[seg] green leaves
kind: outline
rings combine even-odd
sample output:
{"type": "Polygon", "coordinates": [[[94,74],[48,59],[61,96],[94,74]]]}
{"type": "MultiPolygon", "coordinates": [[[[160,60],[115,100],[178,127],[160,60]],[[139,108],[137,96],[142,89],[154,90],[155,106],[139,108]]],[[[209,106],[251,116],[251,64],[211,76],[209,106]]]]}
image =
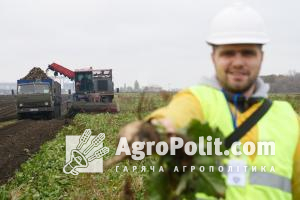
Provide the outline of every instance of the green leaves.
{"type": "MultiPolygon", "coordinates": [[[[220,138],[220,141],[224,141],[224,136],[220,130],[211,128],[208,123],[202,124],[200,121],[196,120],[192,120],[187,128],[186,127],[185,133],[190,139],[192,141],[197,142],[199,141],[199,137],[203,137],[204,139],[205,146],[204,147],[206,153],[207,145],[206,147],[207,137],[210,136],[213,138],[210,141],[214,142],[216,138],[220,138]]],[[[223,146],[220,146],[220,151],[223,152],[226,150],[225,146],[221,145],[223,146]]],[[[215,147],[216,146],[212,145],[212,152],[215,152],[215,147]]]]}
{"type": "MultiPolygon", "coordinates": [[[[176,155],[172,156],[168,154],[164,156],[161,156],[156,168],[163,165],[165,172],[156,172],[152,174],[148,181],[150,186],[149,189],[149,193],[150,199],[170,199],[168,200],[177,199],[195,199],[195,193],[204,193],[209,196],[220,197],[224,197],[226,187],[225,186],[225,182],[221,172],[218,169],[218,165],[226,156],[216,156],[215,154],[203,156],[198,152],[193,156],[184,155],[183,149],[182,151],[176,151],[176,155]],[[180,172],[173,172],[177,166],[179,171],[180,172]]],[[[213,141],[219,137],[221,141],[225,140],[223,134],[217,129],[212,129],[208,124],[204,124],[194,119],[184,131],[185,136],[181,135],[184,138],[188,137],[188,140],[192,141],[198,144],[199,140],[199,137],[205,137],[205,143],[203,147],[205,153],[207,151],[206,138],[211,135],[213,141]]],[[[225,147],[221,145],[220,150],[224,152],[225,147]]],[[[212,153],[215,150],[214,145],[212,145],[212,153]]]]}

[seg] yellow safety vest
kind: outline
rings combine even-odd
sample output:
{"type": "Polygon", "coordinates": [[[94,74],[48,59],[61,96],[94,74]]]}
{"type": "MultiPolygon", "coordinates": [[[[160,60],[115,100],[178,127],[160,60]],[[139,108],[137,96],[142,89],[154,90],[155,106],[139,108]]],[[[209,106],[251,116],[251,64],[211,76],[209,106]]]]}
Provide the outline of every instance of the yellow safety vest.
{"type": "MultiPolygon", "coordinates": [[[[297,115],[289,103],[281,101],[273,101],[273,104],[269,110],[257,124],[259,133],[259,137],[258,141],[275,141],[276,150],[275,155],[256,155],[255,159],[251,160],[246,155],[246,161],[250,172],[247,173],[247,181],[246,185],[242,187],[238,186],[227,185],[226,195],[226,199],[247,199],[251,200],[256,199],[291,199],[291,181],[293,169],[293,159],[298,139],[299,129],[297,115]],[[251,172],[252,166],[257,168],[257,172],[251,172]],[[266,172],[261,172],[260,168],[266,166],[266,172]],[[273,165],[275,169],[275,172],[269,172],[269,171],[273,165]]],[[[234,129],[228,103],[222,91],[208,86],[201,85],[192,87],[189,89],[196,97],[201,105],[204,117],[211,127],[218,127],[223,133],[225,137],[229,136],[233,131],[234,129]]],[[[199,199],[207,199],[204,194],[197,193],[196,196],[199,199]]],[[[231,159],[232,155],[228,157],[231,159]]]]}

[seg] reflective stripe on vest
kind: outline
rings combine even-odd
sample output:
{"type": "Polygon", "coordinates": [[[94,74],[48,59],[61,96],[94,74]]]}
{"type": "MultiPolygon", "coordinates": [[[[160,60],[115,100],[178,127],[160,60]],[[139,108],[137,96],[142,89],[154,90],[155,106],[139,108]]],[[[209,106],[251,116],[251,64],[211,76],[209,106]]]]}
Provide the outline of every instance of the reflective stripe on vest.
{"type": "MultiPolygon", "coordinates": [[[[285,192],[287,192],[291,193],[291,181],[290,179],[283,176],[277,175],[272,173],[264,172],[250,172],[249,181],[250,184],[256,185],[260,185],[270,187],[281,190],[285,192]]],[[[224,166],[224,172],[222,172],[226,175],[228,170],[227,166],[224,166]]]]}
{"type": "Polygon", "coordinates": [[[278,175],[270,173],[264,172],[252,172],[251,174],[250,172],[249,183],[255,185],[260,185],[275,188],[283,191],[291,193],[291,180],[283,176],[278,175]]]}

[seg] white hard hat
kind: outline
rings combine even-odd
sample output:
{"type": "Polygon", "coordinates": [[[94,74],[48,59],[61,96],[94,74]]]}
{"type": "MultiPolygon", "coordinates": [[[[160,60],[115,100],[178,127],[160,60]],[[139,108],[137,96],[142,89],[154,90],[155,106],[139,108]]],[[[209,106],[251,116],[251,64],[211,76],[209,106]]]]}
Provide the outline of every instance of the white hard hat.
{"type": "Polygon", "coordinates": [[[265,44],[270,40],[266,32],[264,21],[260,15],[252,8],[246,5],[241,2],[236,2],[231,6],[226,8],[214,17],[211,23],[209,34],[207,39],[207,43],[214,45],[235,44],[265,44]]]}

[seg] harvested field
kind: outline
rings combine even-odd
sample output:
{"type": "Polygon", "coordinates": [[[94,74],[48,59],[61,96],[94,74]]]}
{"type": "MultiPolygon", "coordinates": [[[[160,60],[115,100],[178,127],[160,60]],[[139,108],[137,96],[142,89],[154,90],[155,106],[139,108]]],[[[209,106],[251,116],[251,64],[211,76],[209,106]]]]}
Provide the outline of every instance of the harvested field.
{"type": "Polygon", "coordinates": [[[40,147],[44,142],[54,138],[56,134],[61,128],[64,124],[65,120],[39,120],[41,121],[33,120],[22,120],[10,125],[0,128],[0,158],[0,184],[4,183],[7,180],[14,175],[15,170],[19,168],[21,164],[29,158],[29,156],[38,151],[40,147]]]}
{"type": "Polygon", "coordinates": [[[0,98],[0,121],[4,121],[17,118],[16,117],[16,100],[15,96],[9,95],[1,95],[0,98]]]}
{"type": "MultiPolygon", "coordinates": [[[[66,120],[24,120],[18,121],[11,123],[5,123],[12,119],[16,119],[16,100],[15,96],[9,95],[0,95],[0,121],[3,126],[0,126],[0,183],[1,184],[5,182],[14,175],[15,170],[19,168],[22,163],[26,161],[29,157],[31,155],[39,150],[39,148],[44,142],[54,138],[56,134],[64,124],[66,120]]],[[[62,113],[65,114],[66,112],[66,102],[70,95],[62,95],[62,113]]]]}

